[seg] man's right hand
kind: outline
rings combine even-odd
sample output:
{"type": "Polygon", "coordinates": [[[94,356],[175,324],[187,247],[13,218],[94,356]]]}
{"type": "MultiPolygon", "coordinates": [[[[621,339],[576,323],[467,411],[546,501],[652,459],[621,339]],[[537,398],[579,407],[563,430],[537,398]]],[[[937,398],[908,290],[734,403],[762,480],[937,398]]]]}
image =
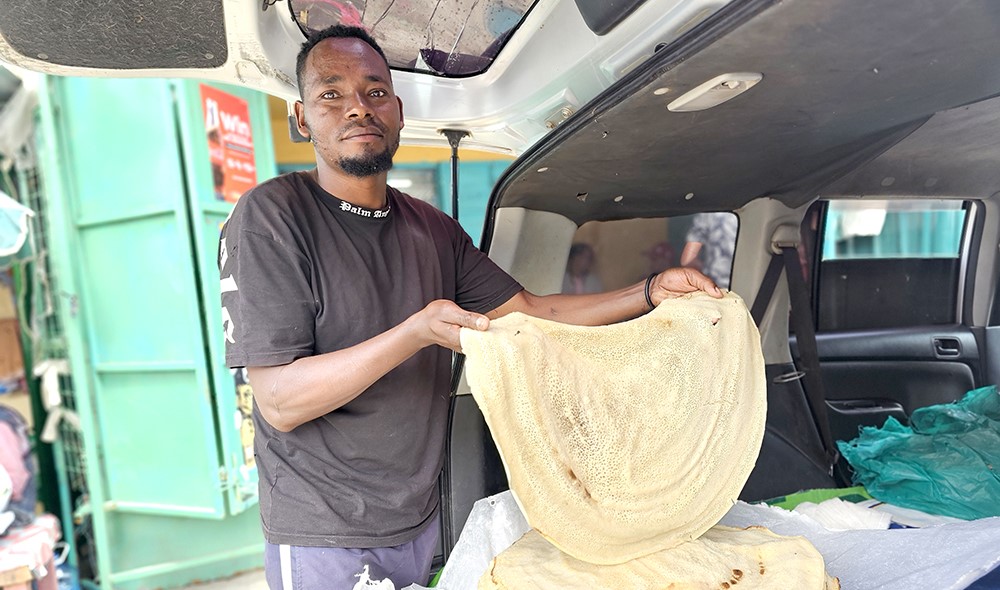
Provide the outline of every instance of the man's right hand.
{"type": "Polygon", "coordinates": [[[489,319],[484,315],[465,310],[450,300],[435,300],[411,317],[416,335],[425,346],[435,344],[445,347],[457,352],[461,352],[460,335],[460,329],[464,327],[479,330],[486,330],[489,325],[489,319]]]}

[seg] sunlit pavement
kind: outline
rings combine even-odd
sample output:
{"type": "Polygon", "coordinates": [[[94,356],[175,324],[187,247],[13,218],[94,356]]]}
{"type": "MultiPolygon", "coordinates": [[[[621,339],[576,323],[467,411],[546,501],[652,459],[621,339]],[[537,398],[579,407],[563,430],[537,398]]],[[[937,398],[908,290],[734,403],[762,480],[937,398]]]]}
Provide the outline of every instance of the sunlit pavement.
{"type": "Polygon", "coordinates": [[[259,569],[230,578],[212,582],[198,583],[183,587],[186,589],[195,590],[268,590],[263,569],[259,569]]]}

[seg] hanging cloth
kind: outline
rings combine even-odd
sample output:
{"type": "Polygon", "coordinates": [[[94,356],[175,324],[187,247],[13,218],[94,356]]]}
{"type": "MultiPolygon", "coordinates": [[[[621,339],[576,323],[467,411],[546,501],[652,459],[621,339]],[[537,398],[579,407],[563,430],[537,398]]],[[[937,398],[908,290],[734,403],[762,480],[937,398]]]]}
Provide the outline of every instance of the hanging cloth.
{"type": "Polygon", "coordinates": [[[34,253],[29,235],[30,227],[30,218],[34,216],[35,212],[29,208],[19,203],[5,193],[0,190],[0,269],[6,269],[16,262],[30,258],[34,253]]]}

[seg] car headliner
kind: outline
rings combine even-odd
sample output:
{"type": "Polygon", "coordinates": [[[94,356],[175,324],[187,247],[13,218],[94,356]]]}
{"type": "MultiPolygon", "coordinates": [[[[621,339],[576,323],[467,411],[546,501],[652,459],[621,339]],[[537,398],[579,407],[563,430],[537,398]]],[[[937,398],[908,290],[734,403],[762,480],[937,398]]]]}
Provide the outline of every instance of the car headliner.
{"type": "MultiPolygon", "coordinates": [[[[406,144],[449,146],[442,129],[459,129],[470,133],[461,146],[517,155],[653,54],[656,47],[676,39],[730,0],[636,0],[604,4],[599,0],[537,0],[484,73],[452,79],[421,71],[393,70],[395,91],[403,100],[407,120],[403,139],[406,144]],[[590,28],[579,7],[596,8],[599,34],[590,28]]],[[[0,12],[0,60],[31,70],[57,75],[129,77],[184,77],[240,85],[292,101],[296,100],[295,61],[304,37],[283,2],[232,3],[221,0],[195,0],[183,4],[141,0],[123,3],[112,0],[67,0],[57,3],[40,3],[33,0],[10,0],[0,12]]],[[[390,34],[381,18],[389,7],[403,14],[440,6],[449,20],[459,15],[460,4],[428,0],[414,0],[405,3],[373,2],[362,12],[367,27],[390,34]]],[[[510,4],[501,0],[467,0],[465,7],[483,6],[483,15],[506,11],[510,4]]],[[[447,38],[434,33],[436,43],[452,48],[447,38]]],[[[362,0],[351,0],[351,4],[364,7],[362,0]]],[[[431,51],[432,62],[442,54],[431,51]]]]}
{"type": "MultiPolygon", "coordinates": [[[[535,143],[509,170],[494,193],[494,204],[557,212],[574,221],[658,216],[708,210],[734,210],[759,197],[772,197],[794,207],[821,195],[988,197],[1000,186],[1000,123],[995,102],[976,104],[999,94],[1000,4],[991,0],[732,0],[649,0],[607,34],[593,36],[571,0],[541,0],[487,75],[453,81],[409,72],[393,73],[407,111],[407,131],[423,143],[446,143],[438,131],[449,127],[473,131],[462,147],[493,147],[513,153],[535,143]],[[720,73],[760,72],[763,81],[731,101],[701,112],[670,112],[665,105],[720,73]],[[686,27],[717,9],[713,15],[679,37],[686,27]],[[652,48],[670,42],[650,57],[652,48]]],[[[128,46],[127,55],[150,68],[116,74],[200,76],[242,84],[289,97],[292,60],[302,35],[283,12],[256,9],[223,11],[217,0],[199,0],[202,11],[143,0],[128,7],[77,0],[56,13],[28,0],[18,0],[19,11],[1,12],[0,25],[21,35],[18,42],[34,54],[16,55],[8,39],[0,41],[0,55],[28,67],[65,74],[116,75],[106,61],[128,46]],[[38,45],[31,33],[47,29],[38,39],[64,39],[65,45],[38,45]],[[89,17],[86,37],[73,32],[80,15],[89,17]],[[62,58],[82,67],[55,66],[62,58]]]]}
{"type": "Polygon", "coordinates": [[[956,2],[930,1],[788,0],[732,4],[706,23],[662,51],[633,74],[601,95],[522,157],[501,180],[493,199],[497,204],[556,212],[578,222],[737,209],[756,198],[773,197],[794,208],[820,195],[879,195],[989,197],[1000,185],[1000,112],[996,101],[965,107],[1000,94],[1000,69],[995,66],[1000,50],[1000,3],[983,0],[956,2]],[[699,112],[669,112],[665,106],[686,91],[727,72],[761,72],[764,80],[727,103],[699,112]],[[669,88],[658,96],[653,90],[669,88]]]}

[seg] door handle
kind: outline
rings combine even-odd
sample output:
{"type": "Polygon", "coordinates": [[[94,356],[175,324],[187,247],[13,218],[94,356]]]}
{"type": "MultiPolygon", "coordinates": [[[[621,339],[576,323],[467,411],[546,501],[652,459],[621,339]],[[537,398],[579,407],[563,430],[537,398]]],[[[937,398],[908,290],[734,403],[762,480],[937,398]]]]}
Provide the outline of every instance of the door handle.
{"type": "Polygon", "coordinates": [[[949,337],[934,337],[933,342],[935,356],[939,358],[951,358],[960,357],[962,350],[961,343],[957,338],[949,337]]]}

